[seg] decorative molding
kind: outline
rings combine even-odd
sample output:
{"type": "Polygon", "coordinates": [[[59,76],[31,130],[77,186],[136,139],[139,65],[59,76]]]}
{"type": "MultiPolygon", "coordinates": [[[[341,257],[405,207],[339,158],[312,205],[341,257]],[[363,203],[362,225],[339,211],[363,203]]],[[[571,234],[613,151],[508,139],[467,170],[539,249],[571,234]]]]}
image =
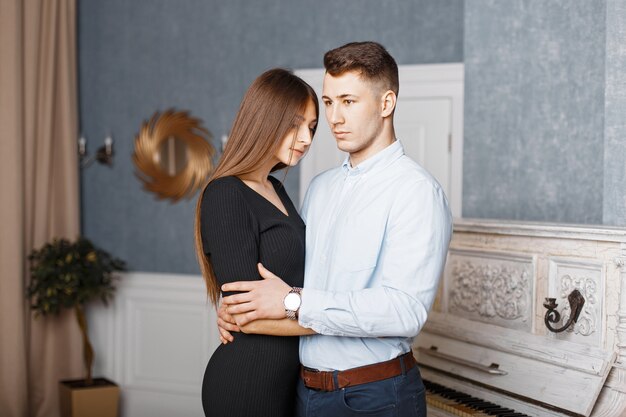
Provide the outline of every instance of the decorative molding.
{"type": "Polygon", "coordinates": [[[479,252],[451,250],[446,271],[447,305],[449,313],[472,319],[509,328],[530,331],[532,323],[532,311],[534,288],[533,257],[479,252]]]}
{"type": "Polygon", "coordinates": [[[405,83],[423,83],[442,82],[440,83],[452,82],[463,83],[464,79],[464,63],[447,63],[443,64],[425,64],[399,65],[399,72],[400,84],[404,90],[405,83]]]}
{"type": "Polygon", "coordinates": [[[477,312],[480,316],[492,318],[496,316],[508,320],[523,318],[529,301],[525,294],[529,285],[526,271],[518,269],[512,269],[505,266],[478,265],[470,261],[459,262],[454,260],[451,266],[453,275],[457,277],[452,285],[450,299],[450,304],[453,308],[457,307],[468,312],[477,312]]]}
{"type": "Polygon", "coordinates": [[[499,235],[505,235],[529,237],[537,237],[582,240],[613,242],[619,242],[626,243],[626,229],[618,227],[601,226],[595,227],[584,225],[531,222],[487,219],[455,218],[454,225],[454,232],[467,232],[476,234],[499,235]]]}
{"type": "Polygon", "coordinates": [[[619,308],[617,314],[618,323],[616,327],[618,355],[617,362],[626,365],[626,243],[622,243],[620,247],[620,256],[614,259],[614,263],[619,272],[620,289],[619,300],[619,308]]]}
{"type": "Polygon", "coordinates": [[[583,262],[578,259],[549,258],[549,288],[550,296],[557,298],[563,323],[567,322],[571,313],[568,298],[569,294],[576,288],[584,298],[585,302],[577,322],[563,333],[550,333],[551,337],[583,343],[588,345],[601,346],[603,339],[603,324],[604,288],[605,274],[602,262],[596,261],[583,262]]]}

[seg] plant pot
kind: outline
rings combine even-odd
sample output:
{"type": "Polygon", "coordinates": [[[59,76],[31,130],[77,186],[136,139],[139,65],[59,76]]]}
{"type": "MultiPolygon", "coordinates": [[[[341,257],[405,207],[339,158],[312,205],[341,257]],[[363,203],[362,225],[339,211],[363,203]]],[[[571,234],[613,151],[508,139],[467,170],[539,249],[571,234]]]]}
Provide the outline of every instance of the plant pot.
{"type": "Polygon", "coordinates": [[[86,385],[84,380],[67,380],[59,382],[59,386],[61,417],[118,417],[118,411],[120,391],[119,386],[113,382],[104,378],[94,378],[92,385],[86,385]]]}

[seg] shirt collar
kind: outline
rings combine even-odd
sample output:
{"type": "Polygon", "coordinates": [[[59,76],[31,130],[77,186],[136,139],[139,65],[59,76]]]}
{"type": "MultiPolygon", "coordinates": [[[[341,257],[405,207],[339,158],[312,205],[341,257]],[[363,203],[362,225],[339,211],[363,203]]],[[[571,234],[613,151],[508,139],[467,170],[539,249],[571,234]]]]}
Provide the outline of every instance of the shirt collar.
{"type": "Polygon", "coordinates": [[[404,154],[404,150],[400,141],[396,139],[394,142],[382,150],[365,160],[355,167],[351,167],[349,154],[341,165],[345,174],[353,176],[367,173],[368,172],[377,167],[383,168],[404,154]]]}

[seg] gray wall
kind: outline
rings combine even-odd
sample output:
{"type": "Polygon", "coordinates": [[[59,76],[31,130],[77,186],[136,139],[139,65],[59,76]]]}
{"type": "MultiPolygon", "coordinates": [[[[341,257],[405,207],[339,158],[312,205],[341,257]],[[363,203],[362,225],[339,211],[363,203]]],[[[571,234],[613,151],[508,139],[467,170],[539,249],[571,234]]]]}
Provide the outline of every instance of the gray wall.
{"type": "Polygon", "coordinates": [[[602,223],[603,166],[605,13],[604,2],[581,0],[536,1],[514,0],[509,1],[475,0],[465,4],[465,103],[463,216],[584,223],[602,223]]]}
{"type": "Polygon", "coordinates": [[[464,38],[465,68],[465,103],[463,213],[464,217],[476,217],[617,225],[626,225],[626,56],[626,0],[589,1],[585,0],[474,0],[465,3],[464,38]]]}
{"type": "MultiPolygon", "coordinates": [[[[83,233],[105,249],[127,260],[131,270],[197,273],[192,236],[194,200],[174,204],[158,200],[142,190],[131,161],[133,141],[142,121],[155,111],[173,107],[191,110],[217,138],[228,131],[244,91],[254,77],[270,67],[310,68],[322,66],[322,55],[327,50],[353,40],[376,40],[385,45],[400,64],[459,62],[463,59],[463,0],[345,0],[341,1],[269,0],[257,1],[177,0],[79,0],[79,73],[81,130],[88,140],[88,148],[93,152],[109,132],[115,139],[116,156],[113,168],[95,164],[82,172],[83,233]]],[[[292,170],[287,180],[292,199],[297,200],[297,170],[292,170]]]]}

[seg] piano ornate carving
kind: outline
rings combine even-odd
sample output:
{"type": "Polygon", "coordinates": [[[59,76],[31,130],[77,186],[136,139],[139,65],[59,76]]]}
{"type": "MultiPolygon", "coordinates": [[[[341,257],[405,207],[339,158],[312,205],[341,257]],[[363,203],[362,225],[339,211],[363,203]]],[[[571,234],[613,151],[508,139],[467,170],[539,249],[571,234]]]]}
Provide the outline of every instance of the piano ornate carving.
{"type": "Polygon", "coordinates": [[[442,284],[428,322],[414,343],[414,352],[431,393],[429,397],[429,416],[484,416],[488,415],[549,417],[576,416],[611,417],[626,416],[626,229],[616,228],[469,220],[462,219],[456,222],[442,284]],[[577,289],[585,300],[576,322],[563,332],[555,333],[546,329],[544,300],[549,297],[555,298],[561,318],[553,327],[560,328],[572,315],[567,296],[577,289]]]}
{"type": "MultiPolygon", "coordinates": [[[[591,336],[596,330],[597,317],[601,315],[601,306],[597,301],[597,284],[592,278],[586,277],[577,277],[573,278],[569,275],[565,275],[560,279],[561,297],[566,293],[577,289],[585,300],[585,305],[584,305],[576,323],[568,331],[585,336],[591,336]]],[[[563,309],[563,321],[567,321],[572,312],[569,305],[563,309]]]]}
{"type": "Polygon", "coordinates": [[[489,323],[504,325],[508,327],[530,330],[532,299],[534,287],[533,272],[533,259],[526,257],[518,257],[511,255],[495,254],[479,251],[458,251],[450,250],[446,279],[446,284],[449,288],[449,296],[447,300],[450,313],[464,317],[471,317],[477,320],[489,323]]]}
{"type": "MultiPolygon", "coordinates": [[[[577,322],[569,332],[568,339],[574,341],[599,345],[602,338],[602,332],[597,322],[602,316],[603,296],[601,292],[605,287],[603,268],[605,263],[599,262],[581,262],[576,260],[552,259],[550,263],[550,292],[557,297],[557,303],[563,301],[566,306],[567,295],[576,288],[586,300],[577,322]]],[[[570,314],[569,308],[566,307],[562,313],[564,322],[568,319],[570,314]]]]}

